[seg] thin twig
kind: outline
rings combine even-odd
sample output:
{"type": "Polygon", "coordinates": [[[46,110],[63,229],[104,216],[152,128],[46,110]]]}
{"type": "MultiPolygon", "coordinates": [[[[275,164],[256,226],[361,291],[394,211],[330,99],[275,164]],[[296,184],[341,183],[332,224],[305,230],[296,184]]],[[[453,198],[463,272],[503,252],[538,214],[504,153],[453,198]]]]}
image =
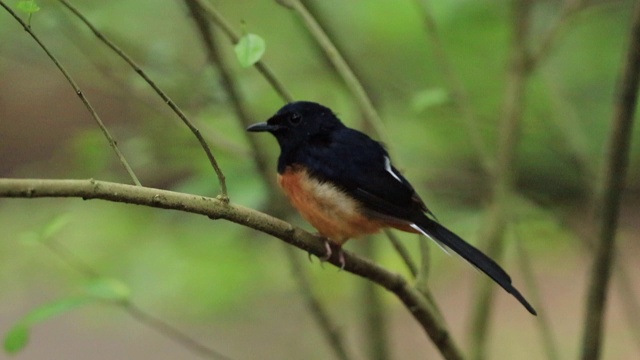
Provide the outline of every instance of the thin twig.
{"type": "Polygon", "coordinates": [[[84,16],[66,0],[58,0],[76,16],[93,32],[95,36],[111,49],[131,67],[138,75],[144,79],[161,98],[176,114],[194,135],[200,144],[216,174],[221,188],[221,195],[223,199],[228,199],[227,187],[225,177],[219,165],[206,141],[200,132],[166,93],[160,89],[150,77],[134,62],[132,58],[116,45],[101,32],[84,16]]]}
{"type": "MultiPolygon", "coordinates": [[[[351,68],[333,42],[315,18],[300,0],[275,0],[280,4],[290,9],[292,9],[298,14],[309,31],[343,80],[353,95],[359,106],[360,110],[364,115],[365,125],[380,139],[385,143],[386,137],[384,130],[384,125],[364,88],[351,68]]],[[[416,276],[416,268],[408,253],[402,244],[396,238],[391,231],[387,230],[385,234],[411,271],[414,276],[416,276]]],[[[435,307],[435,303],[431,304],[435,307]]]]}
{"type": "MultiPolygon", "coordinates": [[[[225,89],[230,99],[243,130],[252,122],[249,115],[249,110],[242,99],[239,87],[234,79],[230,66],[220,51],[217,37],[212,34],[210,24],[205,17],[198,1],[190,0],[184,0],[188,8],[200,35],[205,49],[208,55],[209,63],[219,71],[223,88],[225,89]]],[[[316,323],[327,340],[331,348],[339,359],[346,360],[350,359],[337,327],[327,311],[313,291],[306,274],[306,269],[301,266],[298,256],[291,246],[284,246],[296,282],[316,323]]],[[[261,147],[256,137],[246,136],[252,150],[252,154],[258,171],[270,189],[276,188],[275,178],[272,174],[272,170],[268,167],[266,153],[261,147]]],[[[283,204],[281,192],[269,191],[270,197],[269,205],[270,213],[278,215],[284,214],[283,204]]]]}
{"type": "Polygon", "coordinates": [[[418,268],[413,260],[410,255],[409,252],[405,246],[391,230],[385,228],[384,232],[386,236],[387,236],[393,247],[400,256],[409,271],[413,277],[416,277],[418,273],[418,268]]]}
{"type": "MultiPolygon", "coordinates": [[[[500,257],[502,251],[504,234],[507,221],[507,213],[508,203],[514,188],[515,176],[514,166],[516,153],[516,147],[520,138],[526,82],[531,70],[527,45],[528,35],[530,28],[530,12],[532,5],[532,0],[519,0],[514,3],[512,22],[513,38],[511,44],[510,58],[500,130],[497,158],[493,184],[493,190],[491,203],[485,229],[480,242],[487,247],[487,255],[495,259],[500,257]]],[[[470,328],[471,353],[474,359],[481,359],[486,358],[486,345],[489,334],[489,320],[492,311],[493,287],[488,286],[487,278],[479,282],[475,297],[477,301],[472,314],[472,324],[470,328]]]]}
{"type": "Polygon", "coordinates": [[[191,337],[159,318],[155,317],[148,313],[132,302],[128,301],[122,305],[128,314],[144,325],[154,329],[168,338],[179,343],[185,348],[202,357],[214,359],[230,359],[207,346],[195,340],[191,337]]]}
{"type": "Polygon", "coordinates": [[[611,131],[606,150],[607,155],[602,171],[603,182],[601,196],[596,206],[597,212],[596,216],[600,224],[590,279],[587,302],[584,331],[582,341],[582,360],[594,360],[600,357],[602,338],[602,330],[605,313],[608,285],[615,258],[614,254],[615,238],[619,215],[619,207],[627,171],[633,123],[637,103],[638,87],[640,79],[640,4],[635,4],[627,51],[622,69],[612,118],[611,131]]]}
{"type": "Polygon", "coordinates": [[[427,238],[423,236],[419,236],[418,239],[419,243],[420,255],[420,266],[417,277],[416,282],[416,286],[419,288],[427,289],[428,280],[430,272],[430,265],[431,267],[430,258],[430,250],[427,238]]]}
{"type": "Polygon", "coordinates": [[[330,39],[320,25],[302,3],[298,0],[279,0],[278,3],[293,9],[301,18],[309,31],[318,43],[334,66],[353,95],[369,126],[371,126],[377,136],[385,143],[386,137],[384,129],[384,125],[362,85],[343,57],[330,39]]]}
{"type": "MultiPolygon", "coordinates": [[[[376,360],[385,360],[389,359],[389,354],[388,337],[387,333],[388,329],[388,324],[381,293],[374,283],[367,281],[362,283],[362,285],[358,290],[360,301],[363,319],[362,324],[363,340],[365,343],[363,346],[367,359],[376,360]]],[[[363,255],[371,259],[376,259],[376,244],[370,236],[359,243],[359,247],[362,251],[363,255]]]]}
{"type": "Polygon", "coordinates": [[[483,166],[484,171],[488,174],[492,174],[495,166],[495,161],[490,156],[479,126],[479,122],[472,104],[469,94],[462,81],[453,69],[452,63],[439,35],[436,22],[431,13],[426,0],[415,0],[417,6],[421,8],[422,12],[425,29],[432,46],[435,60],[439,62],[439,67],[449,84],[448,86],[457,107],[464,118],[467,132],[472,145],[476,151],[474,151],[483,166]]]}
{"type": "Polygon", "coordinates": [[[298,286],[308,308],[314,319],[319,325],[322,330],[322,333],[331,346],[330,346],[338,359],[347,360],[351,359],[347,352],[342,334],[338,327],[329,315],[329,313],[313,291],[305,270],[300,261],[299,254],[295,252],[294,248],[285,244],[285,248],[289,256],[291,269],[291,272],[298,286]]]}
{"type": "Polygon", "coordinates": [[[429,276],[431,263],[430,258],[430,248],[429,239],[423,236],[418,236],[419,247],[420,251],[420,266],[415,281],[415,286],[417,290],[421,292],[430,303],[434,311],[444,322],[444,318],[429,288],[429,276]]]}
{"type": "Polygon", "coordinates": [[[72,77],[53,54],[49,50],[39,38],[32,30],[29,25],[22,20],[13,10],[2,1],[0,0],[0,5],[15,18],[15,20],[19,22],[27,33],[32,37],[60,71],[66,79],[98,125],[109,144],[116,154],[120,162],[123,166],[131,179],[136,186],[141,186],[141,184],[128,162],[118,147],[116,142],[87,98],[72,77]]]}
{"type": "MultiPolygon", "coordinates": [[[[140,205],[156,208],[169,209],[203,215],[213,219],[222,219],[269,234],[316,256],[326,256],[326,249],[324,240],[290,224],[255,210],[214,198],[210,198],[158,189],[92,180],[5,179],[0,179],[0,198],[23,198],[72,197],[86,199],[100,199],[108,201],[140,205]]],[[[463,357],[446,327],[429,302],[421,293],[407,282],[405,278],[382,267],[366,259],[359,257],[344,249],[344,270],[372,281],[392,292],[404,304],[446,360],[462,359],[463,357]]],[[[338,250],[327,261],[337,267],[342,267],[338,250]]]]}
{"type": "MultiPolygon", "coordinates": [[[[188,8],[200,35],[203,46],[207,54],[208,62],[219,72],[221,80],[221,84],[228,96],[244,133],[244,129],[253,122],[249,113],[249,109],[245,105],[239,87],[233,77],[229,65],[220,52],[218,43],[212,33],[211,25],[205,16],[199,1],[193,0],[184,0],[185,3],[188,8]]],[[[267,183],[270,187],[275,187],[275,178],[271,173],[268,164],[268,159],[265,152],[260,146],[256,137],[252,136],[245,136],[250,145],[257,169],[267,183]]]]}
{"type": "MultiPolygon", "coordinates": [[[[519,265],[525,281],[526,286],[529,291],[529,295],[534,303],[541,304],[542,300],[533,270],[529,255],[523,244],[524,239],[519,232],[517,226],[517,221],[510,221],[513,225],[512,228],[516,238],[515,243],[519,265]]],[[[560,359],[557,337],[554,335],[548,315],[542,306],[537,306],[537,323],[542,341],[548,360],[556,360],[560,359]]]]}
{"type": "Polygon", "coordinates": [[[542,38],[536,50],[532,51],[530,59],[532,67],[545,60],[552,51],[560,35],[566,27],[569,19],[584,8],[586,4],[585,0],[565,0],[561,14],[557,17],[555,22],[551,25],[549,29],[542,38]]]}
{"type": "MultiPolygon", "coordinates": [[[[133,302],[129,300],[122,302],[112,302],[112,304],[119,306],[137,321],[142,324],[160,333],[169,339],[180,344],[186,349],[202,357],[212,359],[230,359],[213,349],[195,340],[188,335],[162,320],[153,316],[145,311],[133,302]]],[[[69,266],[82,274],[89,279],[101,278],[101,276],[98,272],[63,245],[57,241],[49,240],[43,243],[49,250],[69,266]]]]}
{"type": "MultiPolygon", "coordinates": [[[[233,28],[230,24],[214,6],[202,0],[193,0],[204,10],[207,15],[216,25],[220,27],[230,40],[234,44],[238,43],[241,37],[233,28]]],[[[283,101],[288,103],[294,101],[294,99],[284,86],[275,76],[269,67],[262,61],[258,61],[255,65],[256,69],[262,74],[275,91],[279,94],[283,101]]]]}

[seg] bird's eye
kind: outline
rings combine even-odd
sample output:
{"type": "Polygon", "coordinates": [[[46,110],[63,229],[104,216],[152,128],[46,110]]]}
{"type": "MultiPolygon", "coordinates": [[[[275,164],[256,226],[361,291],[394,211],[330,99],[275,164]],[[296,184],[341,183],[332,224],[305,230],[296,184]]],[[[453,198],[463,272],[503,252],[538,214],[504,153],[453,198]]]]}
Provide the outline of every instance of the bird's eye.
{"type": "Polygon", "coordinates": [[[301,122],[302,118],[300,114],[296,113],[295,113],[291,115],[288,120],[291,125],[296,126],[301,122]]]}

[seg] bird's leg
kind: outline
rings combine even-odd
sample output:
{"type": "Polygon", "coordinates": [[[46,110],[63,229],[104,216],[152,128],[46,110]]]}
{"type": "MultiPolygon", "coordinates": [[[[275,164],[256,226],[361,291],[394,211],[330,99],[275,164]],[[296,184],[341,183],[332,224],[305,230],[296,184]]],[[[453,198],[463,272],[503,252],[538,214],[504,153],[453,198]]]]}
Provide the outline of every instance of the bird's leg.
{"type": "Polygon", "coordinates": [[[344,253],[341,247],[339,249],[339,262],[341,266],[340,267],[340,271],[344,270],[344,268],[346,264],[345,257],[344,258],[344,253]]]}
{"type": "MultiPolygon", "coordinates": [[[[333,254],[333,251],[331,247],[331,243],[329,239],[325,237],[318,233],[315,235],[321,237],[324,243],[325,248],[326,252],[324,256],[317,256],[321,262],[321,266],[325,262],[329,260],[333,254]]],[[[344,268],[346,263],[343,250],[341,246],[337,245],[338,247],[338,254],[339,258],[338,258],[340,266],[340,270],[344,270],[344,268]]],[[[308,254],[309,261],[313,262],[312,261],[312,255],[310,251],[308,254]]]]}
{"type": "Polygon", "coordinates": [[[326,251],[326,255],[318,258],[323,262],[328,261],[332,255],[333,254],[329,240],[327,238],[323,238],[326,251]]]}
{"type": "MultiPolygon", "coordinates": [[[[317,257],[321,260],[321,264],[326,261],[331,257],[332,253],[328,238],[327,238],[318,232],[317,231],[314,235],[321,238],[323,240],[325,247],[326,251],[326,255],[322,256],[317,257]]],[[[310,262],[314,262],[312,260],[312,255],[314,255],[310,252],[308,252],[308,258],[310,262]]]]}
{"type": "MultiPolygon", "coordinates": [[[[325,237],[325,248],[327,251],[325,256],[320,258],[320,260],[324,262],[329,260],[333,253],[330,242],[325,237]]],[[[338,250],[338,258],[340,266],[340,271],[344,270],[345,265],[346,263],[344,255],[344,253],[341,246],[337,244],[338,250]]]]}

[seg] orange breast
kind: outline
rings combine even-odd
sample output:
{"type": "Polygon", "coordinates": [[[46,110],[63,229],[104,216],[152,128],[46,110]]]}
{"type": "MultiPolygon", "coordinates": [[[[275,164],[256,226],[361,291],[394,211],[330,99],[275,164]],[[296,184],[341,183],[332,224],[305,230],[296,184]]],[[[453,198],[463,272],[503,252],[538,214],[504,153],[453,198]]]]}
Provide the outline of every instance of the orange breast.
{"type": "Polygon", "coordinates": [[[278,182],[293,205],[307,221],[313,225],[319,232],[323,236],[340,246],[350,238],[378,232],[386,224],[382,221],[368,217],[362,214],[360,204],[341,190],[330,184],[311,178],[305,170],[295,166],[287,168],[283,174],[278,176],[278,182]]]}

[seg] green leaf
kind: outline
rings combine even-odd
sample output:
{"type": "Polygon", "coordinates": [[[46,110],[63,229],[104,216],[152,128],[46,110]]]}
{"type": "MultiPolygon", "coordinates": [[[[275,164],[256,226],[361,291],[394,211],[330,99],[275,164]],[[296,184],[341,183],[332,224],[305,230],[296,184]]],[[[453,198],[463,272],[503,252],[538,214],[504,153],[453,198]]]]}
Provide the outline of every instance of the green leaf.
{"type": "Polygon", "coordinates": [[[235,46],[234,49],[236,56],[241,66],[246,68],[252,66],[260,60],[264,54],[266,49],[266,42],[259,36],[254,34],[246,33],[235,46]]]}
{"type": "Polygon", "coordinates": [[[69,214],[64,214],[54,217],[50,222],[46,224],[41,234],[41,240],[46,240],[50,238],[61,230],[65,226],[71,221],[69,214]]]}
{"type": "Polygon", "coordinates": [[[19,323],[25,326],[29,327],[44,321],[75,309],[86,304],[92,300],[91,298],[84,296],[75,296],[57,300],[43,305],[33,310],[24,317],[19,323]]]}
{"type": "Polygon", "coordinates": [[[84,289],[87,296],[98,300],[117,301],[125,301],[129,299],[131,294],[130,288],[125,284],[117,279],[109,278],[99,278],[92,281],[85,285],[84,289]]]}
{"type": "Polygon", "coordinates": [[[30,330],[26,325],[18,323],[12,328],[8,332],[5,337],[4,342],[4,349],[6,353],[11,354],[15,354],[22,350],[27,344],[29,340],[29,336],[30,330]]]}
{"type": "Polygon", "coordinates": [[[58,300],[42,305],[28,313],[9,330],[5,336],[4,341],[4,351],[10,354],[14,354],[22,350],[27,344],[29,340],[31,327],[34,325],[77,308],[91,301],[91,298],[84,296],[79,297],[75,296],[58,300]]]}
{"type": "Polygon", "coordinates": [[[34,0],[21,0],[16,5],[17,9],[27,14],[32,14],[38,12],[41,8],[36,4],[34,0]]]}
{"type": "Polygon", "coordinates": [[[418,92],[413,96],[412,101],[412,107],[415,112],[419,112],[423,111],[428,108],[444,104],[450,100],[450,96],[446,90],[438,88],[433,89],[426,89],[418,92]]]}

